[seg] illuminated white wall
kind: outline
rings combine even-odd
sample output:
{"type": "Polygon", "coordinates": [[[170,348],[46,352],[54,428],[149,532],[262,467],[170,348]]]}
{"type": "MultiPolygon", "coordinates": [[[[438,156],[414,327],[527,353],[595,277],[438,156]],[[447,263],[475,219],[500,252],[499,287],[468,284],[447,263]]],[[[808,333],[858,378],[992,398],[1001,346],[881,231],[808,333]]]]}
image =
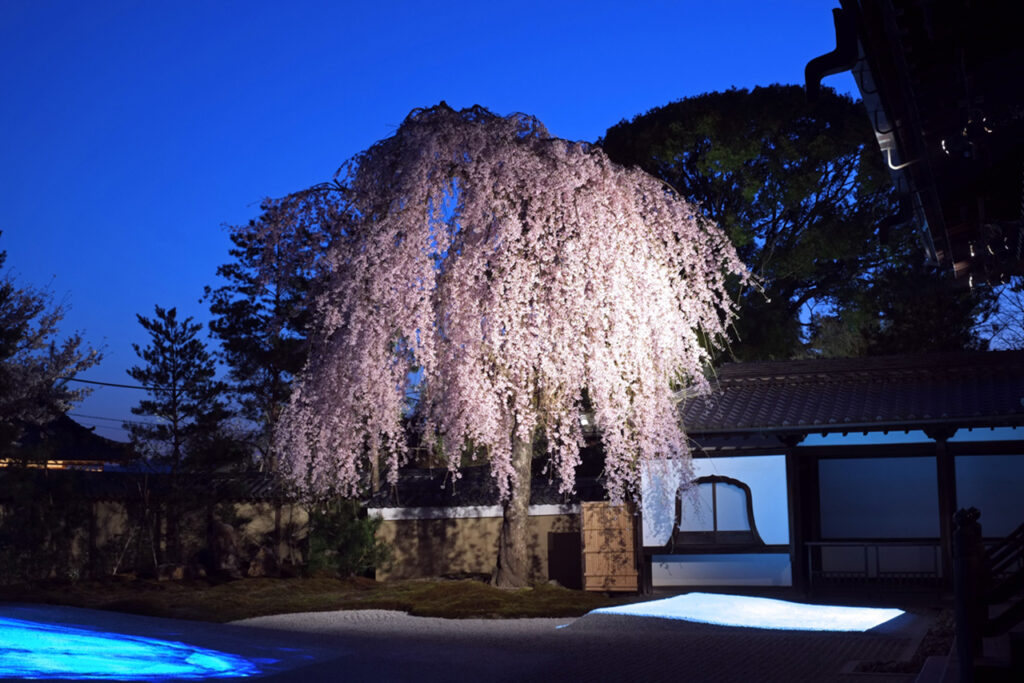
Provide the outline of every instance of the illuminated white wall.
{"type": "MultiPolygon", "coordinates": [[[[819,462],[819,484],[822,539],[839,541],[857,539],[924,539],[922,543],[887,547],[827,547],[821,551],[822,570],[864,572],[869,576],[897,573],[940,574],[942,562],[936,544],[939,536],[937,475],[933,444],[922,432],[809,436],[801,447],[906,443],[928,444],[922,456],[873,458],[822,458],[819,462]]],[[[956,457],[958,507],[974,506],[981,510],[984,533],[987,537],[1004,536],[1024,522],[1024,442],[1019,455],[960,455],[956,457]]],[[[652,559],[652,581],[655,586],[791,586],[791,568],[788,554],[721,554],[709,555],[655,555],[652,559]]],[[[694,477],[721,475],[739,480],[751,487],[754,521],[765,544],[789,545],[785,457],[781,455],[705,458],[693,460],[694,477]]],[[[644,472],[643,539],[645,547],[660,547],[669,541],[675,505],[670,496],[647,496],[653,482],[650,472],[644,472]]],[[[960,430],[953,442],[1021,439],[1023,430],[960,430]]],[[[697,520],[690,527],[699,528],[700,512],[685,511],[697,520]]]]}
{"type": "Polygon", "coordinates": [[[652,583],[654,587],[674,586],[792,586],[790,559],[788,554],[717,554],[713,555],[653,555],[652,560],[652,583]]]}
{"type": "MultiPolygon", "coordinates": [[[[755,524],[763,541],[768,545],[789,544],[788,511],[785,460],[783,455],[698,458],[693,459],[694,477],[717,475],[731,477],[748,485],[751,491],[755,524]]],[[[645,546],[659,546],[668,543],[674,516],[674,502],[668,496],[648,495],[652,490],[651,476],[645,472],[643,498],[643,541],[645,546]]]]}
{"type": "MultiPolygon", "coordinates": [[[[789,554],[723,554],[708,555],[653,555],[652,560],[652,582],[654,586],[789,586],[792,582],[789,554]]],[[[736,479],[750,486],[755,524],[763,542],[772,545],[789,544],[788,511],[785,459],[783,455],[699,458],[693,460],[694,477],[718,475],[736,479]]],[[[653,494],[655,484],[650,473],[645,471],[643,506],[643,540],[645,546],[663,546],[669,541],[674,516],[674,500],[669,496],[653,494]]],[[[683,505],[691,505],[697,501],[686,500],[683,505]]]]}

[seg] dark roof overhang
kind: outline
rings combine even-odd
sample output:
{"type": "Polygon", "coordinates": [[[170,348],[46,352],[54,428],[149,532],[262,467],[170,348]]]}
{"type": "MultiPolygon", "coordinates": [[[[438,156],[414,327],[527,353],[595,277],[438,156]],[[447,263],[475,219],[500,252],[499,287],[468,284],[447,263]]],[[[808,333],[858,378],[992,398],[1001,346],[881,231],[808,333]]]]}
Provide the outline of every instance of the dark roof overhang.
{"type": "Polygon", "coordinates": [[[882,152],[904,205],[903,220],[917,228],[931,260],[949,269],[963,282],[1005,282],[1011,277],[1024,275],[1024,41],[1020,41],[1016,3],[921,0],[842,0],[836,12],[837,50],[808,62],[806,77],[808,94],[813,97],[823,76],[852,69],[882,152]]]}

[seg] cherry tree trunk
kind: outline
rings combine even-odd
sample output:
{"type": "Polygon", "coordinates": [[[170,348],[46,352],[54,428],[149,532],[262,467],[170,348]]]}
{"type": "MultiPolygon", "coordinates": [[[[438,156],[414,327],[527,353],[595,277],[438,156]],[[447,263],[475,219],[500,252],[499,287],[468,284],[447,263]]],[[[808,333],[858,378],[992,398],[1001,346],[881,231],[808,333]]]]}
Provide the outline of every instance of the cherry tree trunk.
{"type": "Polygon", "coordinates": [[[499,537],[497,565],[492,576],[492,584],[498,587],[525,587],[529,585],[529,575],[530,561],[528,545],[529,508],[531,484],[531,469],[533,449],[532,442],[514,438],[512,448],[512,461],[518,480],[511,488],[509,498],[503,504],[503,518],[499,537]]]}

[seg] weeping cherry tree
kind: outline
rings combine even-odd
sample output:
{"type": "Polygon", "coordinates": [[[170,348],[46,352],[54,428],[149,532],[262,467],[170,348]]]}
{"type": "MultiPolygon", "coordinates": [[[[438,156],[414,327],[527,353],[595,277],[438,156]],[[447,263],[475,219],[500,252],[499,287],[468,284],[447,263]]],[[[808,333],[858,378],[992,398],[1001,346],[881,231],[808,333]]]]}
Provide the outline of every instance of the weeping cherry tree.
{"type": "Polygon", "coordinates": [[[734,313],[725,280],[749,277],[723,232],[706,222],[666,184],[640,171],[617,166],[592,145],[551,137],[537,119],[521,114],[501,117],[479,107],[456,111],[444,104],[412,112],[395,133],[349,161],[338,174],[348,205],[323,260],[324,283],[314,302],[316,321],[308,362],[295,387],[277,434],[284,472],[309,494],[357,492],[378,460],[384,462],[392,484],[406,451],[401,416],[413,366],[422,369],[417,392],[428,435],[454,472],[464,455],[487,459],[504,509],[494,583],[503,586],[525,585],[528,579],[527,522],[534,444],[545,444],[549,470],[566,493],[572,491],[583,438],[580,422],[585,400],[604,442],[606,487],[612,501],[637,495],[642,461],[688,462],[688,451],[673,397],[678,388],[707,389],[702,368],[708,358],[708,346],[722,340],[734,313]]]}

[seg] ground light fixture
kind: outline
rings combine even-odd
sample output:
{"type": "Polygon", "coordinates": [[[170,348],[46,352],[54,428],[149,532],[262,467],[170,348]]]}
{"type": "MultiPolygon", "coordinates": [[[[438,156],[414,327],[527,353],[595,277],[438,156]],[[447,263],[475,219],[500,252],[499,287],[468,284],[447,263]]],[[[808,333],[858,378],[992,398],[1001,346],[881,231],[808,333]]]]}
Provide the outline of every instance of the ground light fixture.
{"type": "Polygon", "coordinates": [[[198,680],[211,678],[256,676],[262,672],[259,664],[269,664],[276,660],[252,660],[244,657],[174,641],[9,618],[0,618],[0,678],[157,681],[164,680],[198,680]]]}
{"type": "Polygon", "coordinates": [[[695,592],[664,599],[597,609],[593,613],[674,619],[725,626],[791,630],[863,632],[881,625],[903,614],[903,610],[888,608],[868,608],[809,604],[766,598],[695,592]]]}

